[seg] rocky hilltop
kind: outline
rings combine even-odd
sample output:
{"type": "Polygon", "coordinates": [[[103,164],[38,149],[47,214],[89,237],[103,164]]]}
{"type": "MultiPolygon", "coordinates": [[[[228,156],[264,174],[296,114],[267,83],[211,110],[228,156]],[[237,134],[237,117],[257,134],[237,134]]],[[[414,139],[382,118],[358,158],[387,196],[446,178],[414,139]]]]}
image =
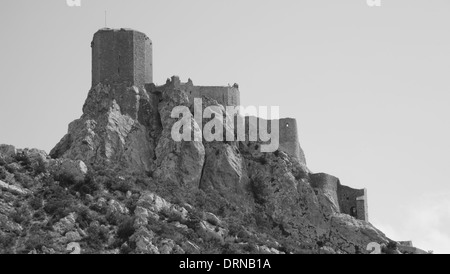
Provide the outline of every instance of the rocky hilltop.
{"type": "MultiPolygon", "coordinates": [[[[139,254],[254,253],[282,254],[293,253],[368,253],[367,244],[374,242],[384,246],[384,252],[400,253],[394,243],[365,219],[348,213],[340,193],[351,193],[335,178],[325,174],[314,174],[307,168],[302,149],[296,146],[296,156],[280,149],[269,154],[260,151],[261,141],[208,142],[204,140],[175,142],[171,136],[172,126],[179,120],[170,116],[174,106],[186,106],[193,112],[190,92],[177,84],[178,78],[174,77],[163,86],[137,85],[123,79],[119,82],[102,79],[90,90],[83,108],[83,115],[69,125],[68,132],[49,154],[38,149],[20,149],[7,145],[0,145],[0,253],[135,253],[139,254]]],[[[202,95],[203,107],[211,106],[224,107],[216,98],[202,95]]],[[[203,128],[192,118],[189,124],[195,133],[203,128]]],[[[409,253],[418,252],[411,247],[409,253]]],[[[142,38],[148,46],[148,39],[142,38]]]]}
{"type": "MultiPolygon", "coordinates": [[[[369,223],[337,212],[336,207],[326,193],[312,189],[309,171],[295,159],[284,152],[262,153],[255,149],[259,142],[174,142],[170,135],[171,126],[178,120],[169,116],[174,106],[191,104],[186,94],[167,85],[158,104],[158,120],[153,119],[152,98],[146,91],[120,85],[99,85],[91,90],[84,106],[82,117],[69,125],[69,132],[48,156],[44,151],[33,149],[18,150],[11,146],[0,146],[0,217],[1,253],[65,253],[69,243],[79,244],[81,252],[94,253],[347,253],[365,252],[369,242],[388,243],[388,239],[369,223]]],[[[217,102],[205,98],[211,105],[217,102]]],[[[200,130],[193,120],[194,130],[200,130]]]]}

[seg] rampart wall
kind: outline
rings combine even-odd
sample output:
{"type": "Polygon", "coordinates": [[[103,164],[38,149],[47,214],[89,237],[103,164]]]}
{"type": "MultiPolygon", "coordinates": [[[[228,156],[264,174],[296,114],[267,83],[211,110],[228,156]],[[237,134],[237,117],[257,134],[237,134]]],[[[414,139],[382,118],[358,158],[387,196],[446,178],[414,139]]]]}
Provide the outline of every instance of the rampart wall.
{"type": "Polygon", "coordinates": [[[368,221],[368,214],[367,193],[367,189],[355,189],[345,186],[340,183],[339,179],[333,176],[327,174],[321,173],[316,174],[311,174],[311,185],[313,188],[320,189],[329,195],[333,199],[335,204],[339,209],[341,213],[347,214],[352,216],[358,219],[368,221]]]}

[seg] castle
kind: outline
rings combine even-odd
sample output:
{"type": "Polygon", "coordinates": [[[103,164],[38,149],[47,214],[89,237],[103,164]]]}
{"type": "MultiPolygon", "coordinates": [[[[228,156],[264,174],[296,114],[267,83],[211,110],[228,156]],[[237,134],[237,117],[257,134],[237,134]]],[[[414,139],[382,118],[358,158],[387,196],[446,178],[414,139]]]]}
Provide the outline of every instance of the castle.
{"type": "MultiPolygon", "coordinates": [[[[114,29],[104,28],[96,32],[91,44],[92,50],[92,86],[94,87],[98,84],[125,83],[129,86],[135,86],[141,89],[145,89],[154,100],[154,110],[158,108],[158,98],[165,86],[170,85],[185,92],[191,101],[195,98],[209,97],[224,106],[240,106],[240,93],[238,85],[228,86],[195,86],[191,80],[183,84],[178,77],[171,77],[164,86],[156,86],[153,82],[152,42],[144,33],[129,29],[114,29]]],[[[311,185],[317,191],[323,191],[334,205],[338,212],[351,215],[356,218],[367,221],[368,217],[367,202],[367,193],[365,189],[360,190],[354,189],[341,185],[338,178],[325,174],[311,174],[311,185]]],[[[284,152],[298,160],[300,164],[306,166],[305,157],[298,140],[297,119],[289,118],[279,119],[279,150],[284,152]]]]}

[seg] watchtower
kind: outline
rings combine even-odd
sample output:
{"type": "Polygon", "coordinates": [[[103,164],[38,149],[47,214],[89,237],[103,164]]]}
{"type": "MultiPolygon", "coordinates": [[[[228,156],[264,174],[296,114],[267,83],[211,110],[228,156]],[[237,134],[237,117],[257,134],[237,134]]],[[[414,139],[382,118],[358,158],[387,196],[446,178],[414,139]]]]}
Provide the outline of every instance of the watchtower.
{"type": "Polygon", "coordinates": [[[300,147],[297,127],[297,123],[296,119],[292,118],[285,118],[279,120],[279,138],[280,150],[284,151],[288,153],[296,158],[302,163],[306,165],[306,161],[304,153],[301,147],[300,147]]]}
{"type": "Polygon", "coordinates": [[[127,82],[131,85],[140,87],[153,82],[152,59],[152,41],[143,33],[129,29],[114,29],[104,28],[95,33],[91,44],[92,50],[92,85],[94,86],[102,82],[110,83],[119,82],[127,82]]]}

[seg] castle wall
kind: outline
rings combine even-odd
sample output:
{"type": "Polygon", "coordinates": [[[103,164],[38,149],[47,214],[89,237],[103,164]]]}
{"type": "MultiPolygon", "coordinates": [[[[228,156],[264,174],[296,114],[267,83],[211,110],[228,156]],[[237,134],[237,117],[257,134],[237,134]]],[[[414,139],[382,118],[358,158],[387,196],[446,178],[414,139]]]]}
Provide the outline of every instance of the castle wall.
{"type": "Polygon", "coordinates": [[[299,143],[298,132],[297,127],[297,123],[296,119],[290,118],[286,118],[274,120],[267,120],[262,118],[252,119],[245,117],[246,132],[250,132],[252,129],[255,130],[257,135],[259,131],[259,121],[261,120],[267,123],[267,128],[270,129],[271,127],[272,121],[278,121],[279,131],[279,150],[284,152],[297,159],[301,163],[306,166],[306,161],[304,153],[299,143]],[[256,121],[256,125],[251,122],[256,121]]]}
{"type": "Polygon", "coordinates": [[[320,173],[316,174],[311,174],[310,176],[311,186],[314,188],[322,190],[332,201],[338,211],[341,212],[341,210],[339,204],[338,189],[340,184],[339,179],[333,176],[323,173],[320,173]]]}
{"type": "Polygon", "coordinates": [[[149,83],[153,83],[152,62],[152,43],[150,39],[144,34],[139,32],[133,32],[134,46],[134,81],[140,86],[149,83]]]}
{"type": "Polygon", "coordinates": [[[345,186],[340,183],[339,179],[333,176],[327,174],[321,173],[316,174],[310,174],[311,181],[311,185],[313,188],[320,189],[329,195],[329,197],[332,197],[334,203],[338,208],[340,213],[348,214],[356,218],[356,219],[368,221],[368,214],[367,191],[366,189],[355,189],[345,186]]]}
{"type": "Polygon", "coordinates": [[[240,106],[240,93],[238,87],[220,86],[195,86],[191,80],[186,83],[181,83],[177,77],[172,78],[172,83],[175,83],[176,87],[184,91],[188,95],[190,102],[194,102],[194,98],[201,98],[205,96],[217,101],[217,102],[225,107],[228,106],[240,106]]]}
{"type": "Polygon", "coordinates": [[[341,185],[338,189],[339,204],[341,209],[341,213],[348,214],[358,219],[364,220],[368,220],[367,215],[366,203],[367,199],[365,198],[360,199],[360,197],[367,197],[365,188],[360,190],[341,185]],[[356,214],[354,214],[352,209],[356,210],[356,214]]]}
{"type": "Polygon", "coordinates": [[[121,30],[106,29],[102,29],[95,33],[91,44],[92,50],[92,85],[94,86],[101,82],[127,82],[131,85],[141,86],[152,81],[152,47],[150,39],[144,34],[133,30],[119,29],[121,30]]]}
{"type": "Polygon", "coordinates": [[[368,207],[367,190],[365,189],[363,189],[363,195],[357,198],[357,219],[368,221],[369,220],[368,213],[368,207]]]}

